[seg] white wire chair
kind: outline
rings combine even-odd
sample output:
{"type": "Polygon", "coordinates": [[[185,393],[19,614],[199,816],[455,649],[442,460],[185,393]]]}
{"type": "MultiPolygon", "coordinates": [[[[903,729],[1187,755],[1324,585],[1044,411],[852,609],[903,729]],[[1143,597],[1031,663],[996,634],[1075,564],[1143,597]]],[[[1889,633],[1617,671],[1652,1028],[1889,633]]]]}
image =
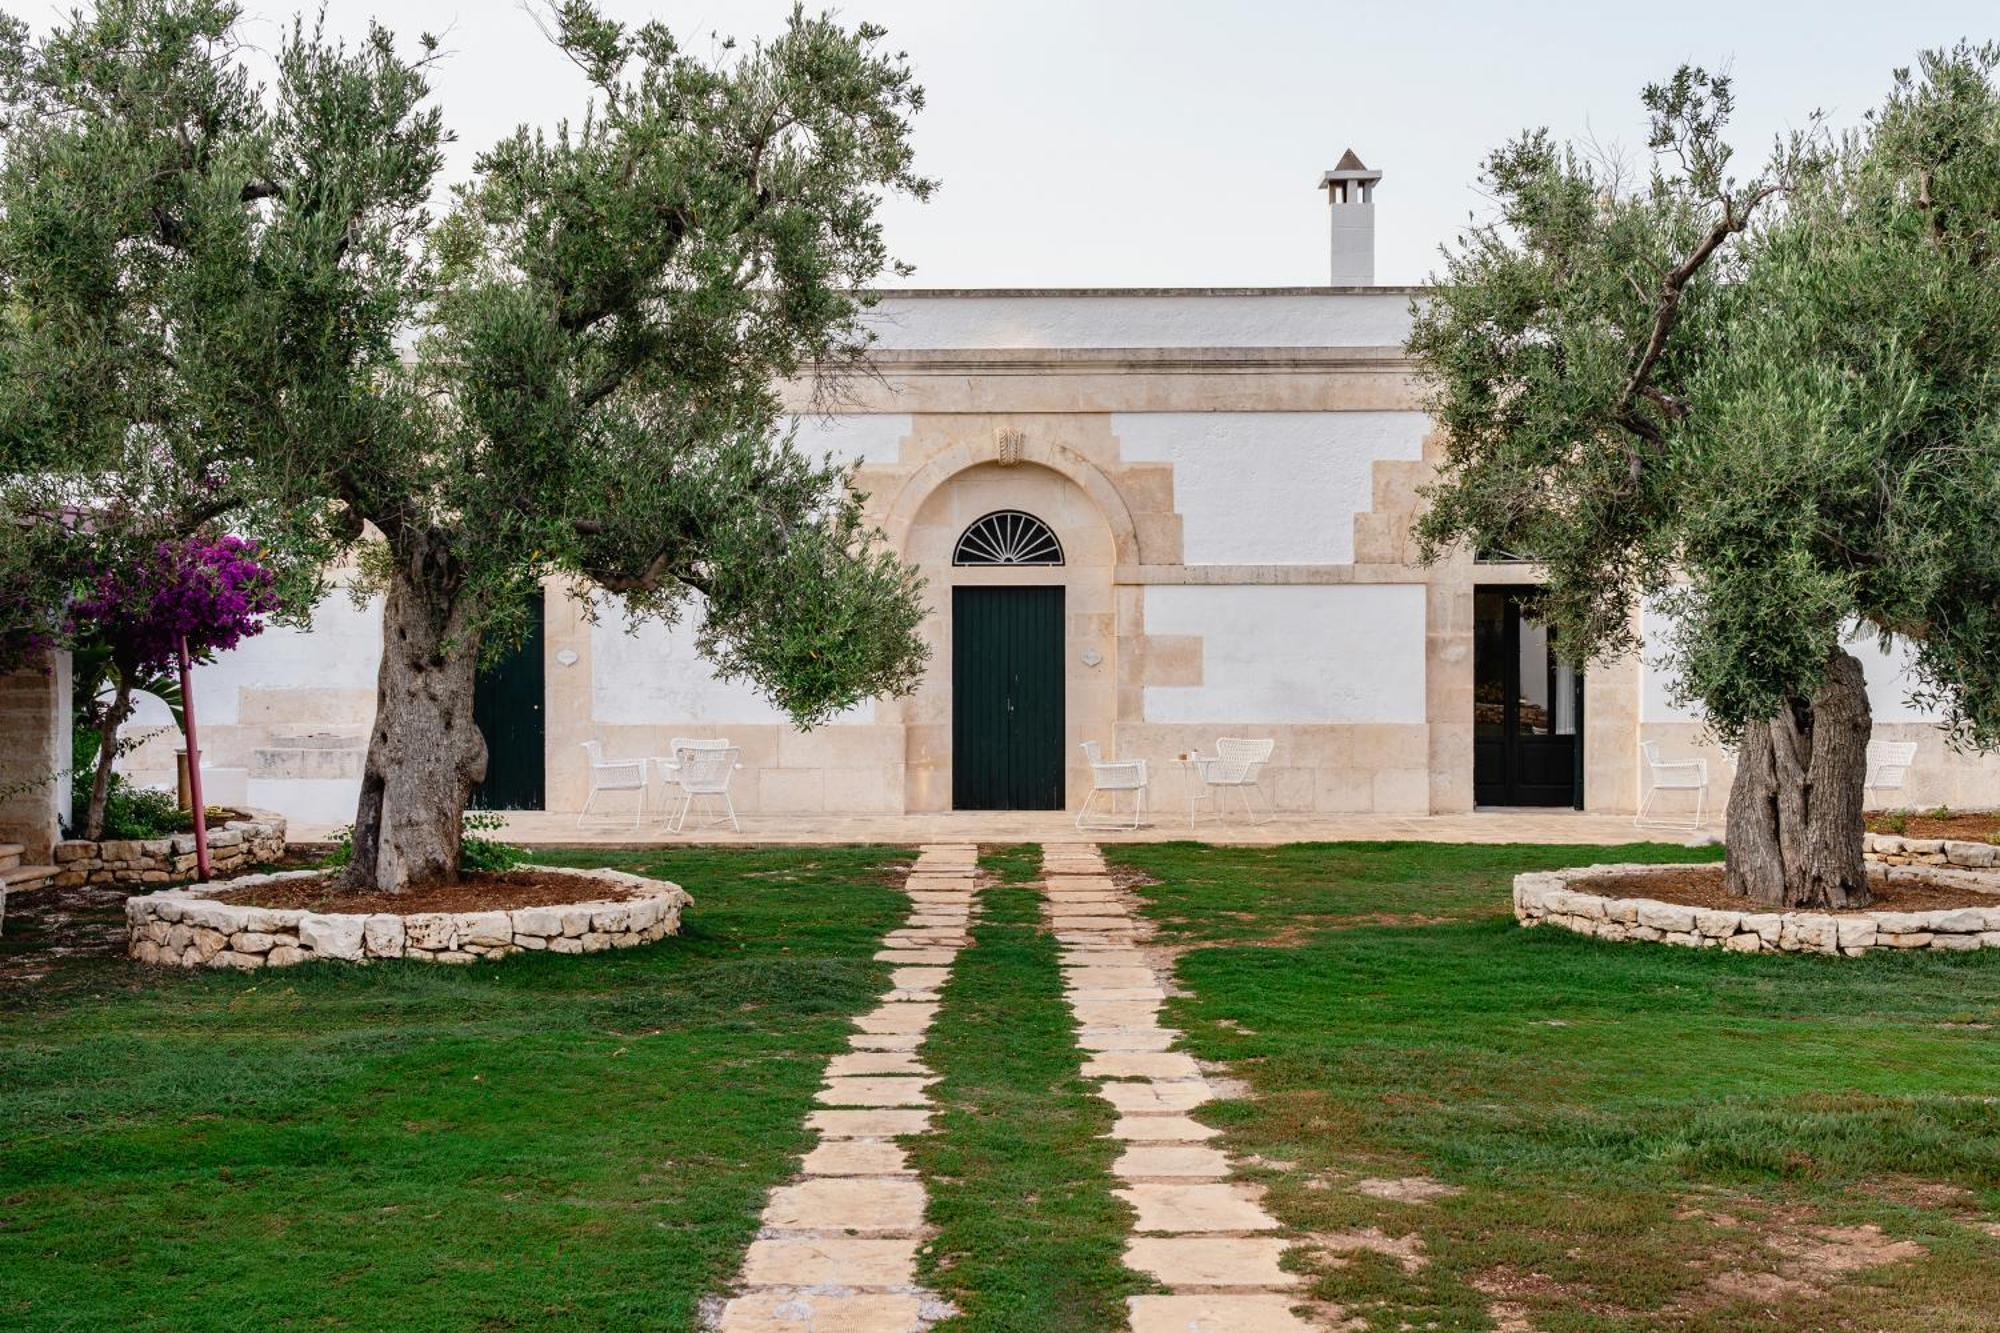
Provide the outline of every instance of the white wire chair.
{"type": "Polygon", "coordinates": [[[1661,758],[1657,741],[1641,742],[1641,749],[1648,770],[1649,786],[1634,820],[1634,827],[1646,828],[1700,830],[1705,824],[1707,788],[1709,784],[1707,764],[1704,758],[1668,761],[1661,758]],[[1661,791],[1691,791],[1695,793],[1695,805],[1691,823],[1664,821],[1650,817],[1654,800],[1661,791]]]}
{"type": "Polygon", "coordinates": [[[1918,742],[1880,741],[1871,740],[1866,747],[1866,769],[1864,786],[1867,791],[1899,791],[1903,789],[1909,768],[1913,763],[1918,750],[1918,742]]]}
{"type": "Polygon", "coordinates": [[[1239,794],[1247,817],[1256,823],[1267,823],[1276,817],[1275,807],[1260,785],[1261,772],[1274,753],[1275,741],[1271,739],[1218,738],[1215,756],[1194,755],[1190,761],[1203,788],[1190,796],[1190,823],[1195,822],[1197,802],[1212,800],[1216,820],[1221,823],[1226,817],[1225,797],[1232,789],[1239,794]],[[1252,791],[1260,796],[1264,808],[1261,816],[1250,798],[1252,791]]]}
{"type": "Polygon", "coordinates": [[[634,792],[637,798],[634,803],[633,828],[638,827],[645,813],[647,785],[645,760],[605,760],[601,743],[594,740],[581,743],[588,760],[589,794],[577,818],[578,829],[590,814],[599,795],[605,792],[634,792]]]}
{"type": "Polygon", "coordinates": [[[1148,790],[1148,767],[1145,760],[1104,761],[1099,743],[1092,741],[1080,744],[1092,773],[1092,787],[1077,811],[1076,824],[1077,829],[1137,829],[1147,814],[1148,790]],[[1120,822],[1118,811],[1118,795],[1122,792],[1132,792],[1132,807],[1129,822],[1120,822]],[[1093,805],[1100,793],[1106,796],[1108,806],[1102,813],[1093,813],[1093,805]]]}
{"type": "Polygon", "coordinates": [[[669,742],[667,757],[655,757],[653,764],[657,766],[662,794],[671,793],[677,786],[678,757],[684,750],[720,750],[729,748],[731,743],[728,739],[709,739],[674,737],[669,742]]]}
{"type": "Polygon", "coordinates": [[[726,822],[734,831],[741,832],[729,789],[734,772],[740,768],[738,747],[726,745],[718,747],[704,744],[698,748],[680,748],[675,753],[673,778],[681,793],[680,804],[668,823],[668,831],[677,834],[683,831],[690,812],[697,802],[705,802],[718,814],[707,823],[697,825],[697,829],[717,827],[726,822]]]}

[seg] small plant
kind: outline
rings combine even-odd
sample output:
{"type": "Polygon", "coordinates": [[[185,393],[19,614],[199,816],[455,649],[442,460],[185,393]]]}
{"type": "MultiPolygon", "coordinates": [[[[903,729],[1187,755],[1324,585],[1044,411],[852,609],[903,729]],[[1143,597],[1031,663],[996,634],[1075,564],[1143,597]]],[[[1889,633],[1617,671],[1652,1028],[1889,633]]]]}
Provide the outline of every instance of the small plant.
{"type": "MultiPolygon", "coordinates": [[[[485,836],[505,829],[505,817],[490,811],[469,810],[463,814],[460,866],[464,872],[504,872],[523,864],[527,858],[526,850],[498,838],[485,836]]],[[[344,868],[351,861],[353,853],[353,828],[350,824],[334,832],[332,848],[322,865],[330,869],[344,868]]]]}
{"type": "Polygon", "coordinates": [[[1948,805],[1940,805],[1929,812],[1928,817],[1935,820],[1948,820],[1954,817],[1954,813],[1948,805]]]}
{"type": "Polygon", "coordinates": [[[1908,827],[1910,815],[1907,810],[1899,809],[1886,812],[1878,817],[1877,822],[1880,826],[1877,831],[1896,836],[1904,836],[1908,827]]]}
{"type": "Polygon", "coordinates": [[[460,864],[462,871],[504,872],[520,865],[527,860],[527,852],[518,846],[488,835],[504,830],[506,821],[502,815],[491,811],[472,810],[463,813],[460,864]]]}

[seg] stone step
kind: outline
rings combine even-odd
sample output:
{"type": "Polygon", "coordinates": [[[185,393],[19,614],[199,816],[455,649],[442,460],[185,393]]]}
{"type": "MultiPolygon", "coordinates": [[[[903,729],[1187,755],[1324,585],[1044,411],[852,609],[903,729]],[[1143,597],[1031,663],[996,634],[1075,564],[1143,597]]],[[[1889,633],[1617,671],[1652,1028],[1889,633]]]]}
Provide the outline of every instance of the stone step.
{"type": "Polygon", "coordinates": [[[12,869],[21,865],[25,848],[20,844],[6,843],[0,843],[0,870],[12,869]]]}
{"type": "Polygon", "coordinates": [[[0,871],[0,886],[9,892],[23,892],[41,888],[51,882],[58,872],[56,867],[47,865],[15,866],[0,871]]]}

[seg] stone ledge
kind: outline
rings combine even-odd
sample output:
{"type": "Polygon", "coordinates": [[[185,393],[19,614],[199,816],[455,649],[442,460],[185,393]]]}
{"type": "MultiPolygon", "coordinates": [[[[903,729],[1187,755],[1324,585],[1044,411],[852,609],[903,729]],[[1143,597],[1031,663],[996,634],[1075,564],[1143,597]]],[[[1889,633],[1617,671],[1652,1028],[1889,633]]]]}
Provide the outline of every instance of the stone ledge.
{"type": "Polygon", "coordinates": [[[2000,865],[2000,846],[1991,843],[1959,840],[1908,838],[1886,834],[1864,833],[1864,856],[1868,861],[1889,865],[1947,866],[1968,869],[1989,869],[2000,865]]]}
{"type": "MultiPolygon", "coordinates": [[[[124,885],[166,884],[191,877],[196,871],[194,835],[190,832],[150,840],[66,840],[55,843],[50,857],[58,869],[51,883],[65,887],[87,884],[124,885]]],[[[279,860],[284,854],[287,830],[286,818],[273,812],[249,811],[246,819],[227,821],[208,830],[211,873],[224,874],[242,867],[279,860]]]]}
{"type": "Polygon", "coordinates": [[[165,966],[249,969],[291,965],[317,959],[355,962],[401,958],[440,963],[465,963],[527,951],[579,954],[638,946],[678,932],[682,912],[693,900],[679,885],[612,870],[526,866],[530,869],[602,881],[636,896],[514,909],[456,913],[319,913],[218,902],[215,895],[261,884],[323,876],[323,870],[281,872],[136,896],[126,902],[130,956],[140,962],[165,966]]]}
{"type": "Polygon", "coordinates": [[[1636,940],[1746,952],[1818,953],[1852,957],[1882,948],[1957,951],[2000,946],[2000,875],[1926,867],[1870,866],[1870,879],[1878,883],[1946,883],[1994,896],[1994,905],[1919,912],[1869,911],[1839,915],[1801,911],[1767,912],[1698,908],[1641,897],[1618,897],[1572,889],[1572,882],[1594,878],[1630,879],[1637,891],[1647,877],[1675,867],[1647,864],[1613,864],[1520,874],[1514,879],[1514,915],[1523,926],[1552,925],[1605,940],[1636,940]]]}

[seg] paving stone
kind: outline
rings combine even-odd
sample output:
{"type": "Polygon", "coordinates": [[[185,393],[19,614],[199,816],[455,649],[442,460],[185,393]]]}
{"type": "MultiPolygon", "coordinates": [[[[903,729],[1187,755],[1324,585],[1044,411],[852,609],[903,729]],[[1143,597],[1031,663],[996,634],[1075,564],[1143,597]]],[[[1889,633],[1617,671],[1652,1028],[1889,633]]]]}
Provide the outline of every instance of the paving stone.
{"type": "Polygon", "coordinates": [[[1156,1052],[1168,1050],[1176,1039],[1176,1034],[1157,1026],[1127,1025],[1080,1031],[1077,1036],[1077,1045],[1088,1051],[1133,1051],[1156,1052]]]}
{"type": "Polygon", "coordinates": [[[1287,1287],[1298,1284],[1299,1276],[1282,1271],[1278,1262],[1288,1243],[1278,1238],[1200,1237],[1139,1237],[1129,1239],[1125,1253],[1125,1266],[1176,1287],[1202,1286],[1287,1287]]]}
{"type": "Polygon", "coordinates": [[[1051,914],[1051,926],[1058,931],[1086,932],[1090,931],[1107,932],[1128,932],[1134,929],[1134,923],[1129,917],[1119,916],[1076,914],[1051,914]]]}
{"type": "Polygon", "coordinates": [[[913,1052],[924,1042],[925,1033],[877,1034],[861,1032],[850,1035],[848,1042],[850,1049],[857,1052],[913,1052]]]}
{"type": "Polygon", "coordinates": [[[1116,988],[1092,989],[1069,988],[1065,990],[1066,997],[1072,1002],[1104,1003],[1117,1002],[1158,1002],[1164,1000],[1165,992],[1160,986],[1154,985],[1116,988]]]}
{"type": "Polygon", "coordinates": [[[858,1016],[854,1021],[861,1030],[873,1034],[897,1034],[920,1033],[928,1029],[939,1008],[937,1004],[913,1004],[900,1003],[884,1005],[869,1013],[858,1016]]]}
{"type": "Polygon", "coordinates": [[[1310,1333],[1315,1326],[1290,1311],[1293,1298],[1275,1294],[1206,1293],[1191,1295],[1142,1295],[1128,1298],[1130,1333],[1310,1333]]]}
{"type": "Polygon", "coordinates": [[[1148,961],[1142,952],[1125,946],[1115,946],[1089,949],[1066,950],[1059,955],[1059,962],[1065,968],[1138,967],[1146,966],[1148,961]]]}
{"type": "Polygon", "coordinates": [[[1157,979],[1149,967],[1087,966],[1066,970],[1065,985],[1074,990],[1141,987],[1157,986],[1157,979]]]}
{"type": "Polygon", "coordinates": [[[913,929],[924,928],[963,928],[969,919],[965,913],[928,912],[912,915],[908,920],[909,927],[913,929]]]}
{"type": "Polygon", "coordinates": [[[892,1238],[830,1237],[775,1237],[753,1241],[746,1256],[742,1279],[746,1286],[781,1286],[902,1287],[913,1283],[918,1240],[915,1236],[892,1238]]]}
{"type": "Polygon", "coordinates": [[[826,1072],[829,1079],[876,1075],[928,1075],[931,1071],[911,1052],[895,1051],[852,1052],[833,1057],[826,1072]]]}
{"type": "Polygon", "coordinates": [[[833,1077],[815,1094],[815,1101],[821,1105],[838,1107],[891,1107],[926,1106],[930,1104],[925,1089],[935,1078],[917,1077],[833,1077]]]}
{"type": "Polygon", "coordinates": [[[884,1176],[910,1173],[906,1151],[899,1145],[891,1142],[835,1139],[822,1142],[804,1157],[800,1170],[804,1176],[884,1176]]]}
{"type": "Polygon", "coordinates": [[[1222,1131],[1201,1124],[1188,1117],[1177,1115],[1142,1115],[1121,1116],[1114,1124],[1109,1137],[1132,1142],[1199,1142],[1218,1136],[1222,1131]]]}
{"type": "Polygon", "coordinates": [[[1202,1233],[1274,1230],[1278,1224],[1259,1204],[1249,1186],[1210,1181],[1206,1183],[1136,1183],[1114,1191],[1134,1207],[1137,1215],[1133,1230],[1140,1232],[1202,1233]]]}
{"type": "Polygon", "coordinates": [[[909,894],[913,907],[920,908],[945,907],[970,907],[973,901],[973,894],[941,891],[914,891],[909,894]]]}
{"type": "Polygon", "coordinates": [[[806,1126],[826,1138],[894,1138],[923,1133],[929,1128],[930,1112],[923,1110],[891,1109],[816,1110],[807,1116],[806,1126]]]}
{"type": "Polygon", "coordinates": [[[948,966],[954,961],[958,950],[949,948],[927,947],[925,948],[883,949],[874,954],[874,960],[902,965],[948,966]]]}
{"type": "Polygon", "coordinates": [[[883,998],[886,1002],[905,1003],[937,1003],[941,1001],[941,992],[933,989],[919,990],[899,990],[889,991],[883,998]]]}
{"type": "Polygon", "coordinates": [[[1159,1006],[1157,1001],[1092,1002],[1079,1001],[1071,1005],[1073,1016],[1080,1027],[1095,1028],[1144,1026],[1155,1021],[1159,1006]]]}
{"type": "Polygon", "coordinates": [[[910,1178],[817,1177],[775,1189],[763,1214],[763,1224],[770,1228],[860,1232],[915,1232],[923,1226],[924,1190],[920,1182],[910,1178]]]}
{"type": "Polygon", "coordinates": [[[717,1326],[718,1333],[896,1333],[914,1333],[924,1327],[918,1296],[898,1293],[799,1292],[750,1293],[727,1302],[717,1326]]]}
{"type": "Polygon", "coordinates": [[[913,989],[938,987],[944,985],[952,973],[949,967],[899,967],[891,971],[891,984],[896,987],[913,989]]]}
{"type": "Polygon", "coordinates": [[[1058,931],[1055,936],[1059,944],[1071,947],[1129,947],[1137,936],[1130,930],[1121,934],[1104,934],[1069,931],[1058,931]]]}
{"type": "Polygon", "coordinates": [[[1228,1159],[1220,1150],[1202,1145],[1132,1143],[1125,1148],[1113,1166],[1113,1173],[1123,1179],[1140,1179],[1165,1177],[1208,1178],[1223,1179],[1230,1174],[1228,1159]]]}
{"type": "Polygon", "coordinates": [[[946,948],[957,949],[965,947],[970,943],[969,937],[962,932],[956,932],[926,928],[920,930],[894,931],[884,938],[891,947],[906,948],[946,948]]]}
{"type": "Polygon", "coordinates": [[[1201,1070],[1191,1056],[1181,1052],[1123,1052],[1100,1052],[1091,1056],[1081,1070],[1085,1077],[1106,1078],[1192,1079],[1201,1077],[1201,1070]]]}
{"type": "Polygon", "coordinates": [[[1099,1085],[1099,1095],[1122,1113],[1172,1112],[1189,1110],[1213,1099],[1213,1091],[1203,1079],[1165,1081],[1107,1081],[1099,1085]]]}

